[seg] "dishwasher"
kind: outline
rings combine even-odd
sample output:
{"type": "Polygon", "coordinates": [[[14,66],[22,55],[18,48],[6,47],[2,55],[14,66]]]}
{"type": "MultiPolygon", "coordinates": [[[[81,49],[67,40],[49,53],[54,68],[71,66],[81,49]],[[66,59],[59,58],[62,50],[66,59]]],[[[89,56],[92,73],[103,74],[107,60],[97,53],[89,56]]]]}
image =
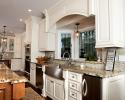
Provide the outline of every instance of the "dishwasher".
{"type": "Polygon", "coordinates": [[[94,76],[85,74],[83,75],[82,88],[82,100],[102,100],[102,78],[97,76],[94,76]]]}
{"type": "Polygon", "coordinates": [[[41,91],[43,88],[43,76],[42,65],[36,64],[36,85],[41,91]]]}

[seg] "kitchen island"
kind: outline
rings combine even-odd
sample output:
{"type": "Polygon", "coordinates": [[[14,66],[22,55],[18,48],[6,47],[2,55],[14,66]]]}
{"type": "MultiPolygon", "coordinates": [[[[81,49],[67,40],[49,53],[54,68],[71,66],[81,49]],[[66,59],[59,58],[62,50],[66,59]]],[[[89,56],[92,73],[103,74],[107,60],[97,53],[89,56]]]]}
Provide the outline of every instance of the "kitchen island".
{"type": "Polygon", "coordinates": [[[22,99],[25,95],[25,83],[27,80],[25,77],[19,76],[11,70],[4,64],[0,64],[0,100],[18,100],[22,99]]]}
{"type": "MultiPolygon", "coordinates": [[[[82,68],[79,66],[72,65],[68,66],[66,65],[62,65],[51,63],[53,64],[50,64],[43,66],[43,73],[44,85],[45,83],[43,90],[43,96],[48,96],[53,99],[62,100],[102,100],[125,100],[125,94],[124,96],[125,90],[125,84],[124,86],[125,80],[125,68],[124,64],[119,64],[119,66],[117,66],[118,64],[116,66],[114,70],[115,71],[107,71],[103,69],[99,69],[94,67],[87,66],[83,68],[82,68]],[[57,77],[54,76],[57,75],[63,77],[64,80],[61,80],[57,77]],[[55,70],[50,72],[53,72],[51,73],[47,73],[49,69],[55,70]],[[59,74],[59,70],[63,70],[63,74],[59,74]]],[[[95,66],[94,64],[93,66],[95,66]]]]}

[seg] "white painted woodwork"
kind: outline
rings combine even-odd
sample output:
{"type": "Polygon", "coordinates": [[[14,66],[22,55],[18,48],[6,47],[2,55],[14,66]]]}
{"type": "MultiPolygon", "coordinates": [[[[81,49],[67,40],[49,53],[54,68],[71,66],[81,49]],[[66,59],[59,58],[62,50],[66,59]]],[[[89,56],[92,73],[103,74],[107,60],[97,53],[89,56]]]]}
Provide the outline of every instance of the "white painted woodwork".
{"type": "Polygon", "coordinates": [[[123,0],[94,0],[96,1],[95,5],[96,3],[96,48],[109,47],[124,47],[125,43],[125,36],[123,26],[124,28],[123,17],[123,0]]]}
{"type": "Polygon", "coordinates": [[[81,93],[76,91],[72,89],[69,89],[69,99],[71,97],[76,99],[77,100],[82,100],[81,95],[81,93]]]}
{"type": "Polygon", "coordinates": [[[28,40],[26,36],[24,37],[26,37],[26,41],[25,39],[26,44],[29,43],[31,44],[31,62],[36,62],[36,58],[39,56],[43,56],[46,54],[44,53],[39,51],[38,43],[39,41],[39,23],[41,19],[40,17],[31,16],[24,22],[28,22],[27,21],[29,22],[25,24],[27,24],[31,27],[28,29],[30,31],[27,32],[27,31],[26,29],[26,34],[27,36],[27,33],[30,33],[29,36],[30,34],[29,39],[30,37],[30,42],[28,41],[27,43],[27,40],[28,40]]]}
{"type": "Polygon", "coordinates": [[[78,82],[82,82],[82,74],[77,73],[73,72],[69,72],[69,76],[68,74],[69,77],[67,77],[71,80],[78,82]]]}
{"type": "Polygon", "coordinates": [[[63,83],[61,84],[57,82],[59,81],[56,82],[55,80],[54,85],[54,97],[55,99],[53,100],[64,100],[64,84],[63,83]]]}
{"type": "Polygon", "coordinates": [[[125,80],[125,75],[123,74],[124,75],[119,75],[114,77],[106,78],[105,77],[102,81],[102,100],[125,100],[125,94],[124,96],[125,90],[125,84],[124,86],[125,80]]]}
{"type": "Polygon", "coordinates": [[[69,82],[68,77],[68,72],[70,71],[63,71],[63,77],[65,81],[64,82],[64,87],[65,91],[64,96],[65,94],[65,100],[68,100],[69,96],[68,95],[68,86],[69,88],[68,84],[68,80],[69,82]]]}
{"type": "Polygon", "coordinates": [[[69,84],[68,82],[69,86],[69,88],[73,89],[77,91],[81,92],[81,83],[80,83],[73,81],[69,80],[69,84]]]}
{"type": "Polygon", "coordinates": [[[30,18],[32,17],[28,18],[25,22],[26,27],[25,38],[24,42],[27,44],[30,44],[31,42],[32,29],[32,18],[30,18]]]}
{"type": "Polygon", "coordinates": [[[95,15],[95,0],[89,0],[89,15],[95,15]]]}
{"type": "Polygon", "coordinates": [[[40,94],[44,97],[46,97],[46,84],[45,86],[46,82],[46,79],[45,68],[47,66],[43,65],[42,67],[43,75],[43,85],[42,94],[40,94]]]}
{"type": "Polygon", "coordinates": [[[74,98],[73,98],[69,96],[68,100],[78,100],[74,98]]]}
{"type": "Polygon", "coordinates": [[[38,44],[39,48],[39,51],[55,51],[55,33],[52,33],[46,32],[46,24],[45,26],[46,21],[45,23],[46,20],[43,19],[40,23],[39,26],[39,40],[38,44]]]}
{"type": "Polygon", "coordinates": [[[83,16],[88,16],[88,0],[61,0],[58,2],[53,6],[48,9],[47,8],[49,23],[49,27],[53,26],[57,21],[64,17],[68,15],[76,14],[85,15],[83,16]]]}
{"type": "Polygon", "coordinates": [[[68,100],[71,100],[69,99],[74,100],[82,100],[82,76],[83,74],[76,73],[74,72],[70,72],[69,70],[68,75],[68,100]]]}
{"type": "Polygon", "coordinates": [[[59,80],[54,78],[47,75],[46,74],[45,83],[45,88],[46,96],[48,96],[54,100],[65,100],[64,96],[65,97],[64,95],[64,90],[65,92],[64,88],[65,90],[64,85],[64,81],[63,80],[59,80]]]}
{"type": "Polygon", "coordinates": [[[46,85],[45,83],[46,87],[46,92],[49,97],[53,97],[54,93],[54,82],[51,80],[47,78],[46,79],[46,85]]]}
{"type": "MultiPolygon", "coordinates": [[[[15,39],[15,37],[12,37],[12,36],[7,36],[6,38],[7,38],[7,48],[6,48],[6,52],[14,52],[14,50],[11,50],[9,49],[10,39],[15,39]]],[[[15,41],[15,40],[14,40],[15,41]]],[[[15,43],[15,42],[14,43],[15,43]]]]}
{"type": "Polygon", "coordinates": [[[19,34],[19,33],[15,35],[14,42],[14,58],[22,58],[22,34],[19,34]]]}
{"type": "Polygon", "coordinates": [[[30,83],[35,86],[36,86],[36,64],[35,63],[31,63],[30,66],[30,83]]]}
{"type": "Polygon", "coordinates": [[[15,58],[13,59],[11,59],[11,70],[18,71],[23,69],[22,66],[22,59],[20,58],[21,59],[16,58],[18,59],[15,58]]]}

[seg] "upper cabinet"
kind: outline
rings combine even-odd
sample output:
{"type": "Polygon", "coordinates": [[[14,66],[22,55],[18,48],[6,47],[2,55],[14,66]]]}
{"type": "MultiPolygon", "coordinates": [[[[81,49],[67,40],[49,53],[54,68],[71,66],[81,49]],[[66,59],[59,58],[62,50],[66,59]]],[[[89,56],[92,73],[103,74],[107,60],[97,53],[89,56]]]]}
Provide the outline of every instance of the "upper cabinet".
{"type": "Polygon", "coordinates": [[[95,15],[95,0],[89,0],[89,15],[95,15]]]}
{"type": "Polygon", "coordinates": [[[48,15],[49,25],[50,28],[59,20],[64,17],[68,15],[76,14],[85,15],[83,16],[88,16],[88,0],[62,0],[58,2],[55,4],[55,5],[48,9],[47,10],[48,15]]]}
{"type": "Polygon", "coordinates": [[[31,39],[32,27],[32,19],[30,18],[25,21],[26,27],[25,37],[24,42],[27,44],[31,43],[31,39]]]}
{"type": "Polygon", "coordinates": [[[39,25],[39,38],[38,42],[39,40],[38,45],[40,51],[55,51],[55,33],[50,32],[52,33],[48,32],[47,32],[46,27],[45,23],[46,25],[46,20],[44,19],[42,20],[41,21],[39,25]]]}
{"type": "Polygon", "coordinates": [[[123,27],[124,27],[123,16],[123,0],[94,0],[96,1],[95,5],[96,3],[96,46],[97,48],[108,47],[124,47],[125,45],[125,35],[123,27]]]}

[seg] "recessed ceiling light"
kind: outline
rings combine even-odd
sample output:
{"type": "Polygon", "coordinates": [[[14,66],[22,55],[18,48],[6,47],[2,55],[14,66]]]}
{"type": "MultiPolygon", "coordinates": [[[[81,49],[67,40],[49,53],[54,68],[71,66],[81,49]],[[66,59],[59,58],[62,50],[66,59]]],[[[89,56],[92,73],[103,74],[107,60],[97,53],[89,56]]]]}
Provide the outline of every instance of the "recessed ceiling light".
{"type": "Polygon", "coordinates": [[[21,18],[18,20],[21,22],[24,20],[21,18]]]}
{"type": "Polygon", "coordinates": [[[28,9],[28,12],[32,12],[32,10],[30,9],[28,9]]]}

